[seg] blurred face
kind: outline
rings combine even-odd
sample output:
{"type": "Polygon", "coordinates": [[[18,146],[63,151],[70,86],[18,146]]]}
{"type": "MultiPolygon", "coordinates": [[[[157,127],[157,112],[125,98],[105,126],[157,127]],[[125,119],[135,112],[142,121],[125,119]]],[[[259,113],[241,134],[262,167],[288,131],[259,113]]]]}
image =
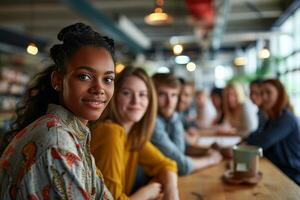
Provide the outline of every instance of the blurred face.
{"type": "Polygon", "coordinates": [[[79,48],[66,64],[66,71],[63,76],[56,74],[56,80],[54,84],[58,84],[61,104],[63,105],[72,112],[85,124],[90,120],[94,120],[98,119],[111,98],[114,90],[114,79],[115,75],[114,70],[114,62],[109,52],[102,48],[97,48],[89,46],[79,48]]]}
{"type": "Polygon", "coordinates": [[[221,109],[221,104],[222,98],[221,100],[220,96],[214,94],[212,95],[211,96],[211,100],[213,105],[216,109],[217,110],[221,109]]]}
{"type": "Polygon", "coordinates": [[[262,91],[262,107],[264,111],[270,111],[274,106],[275,105],[278,98],[278,92],[276,88],[276,87],[271,84],[267,83],[264,83],[262,86],[261,93],[262,91]]]}
{"type": "Polygon", "coordinates": [[[178,100],[179,94],[179,89],[177,88],[172,88],[162,85],[157,88],[158,100],[158,111],[162,117],[168,119],[172,116],[175,111],[178,100]]]}
{"type": "Polygon", "coordinates": [[[139,78],[135,76],[130,76],[126,78],[125,78],[124,82],[120,89],[120,90],[117,95],[116,104],[117,102],[117,108],[122,122],[125,123],[135,123],[141,120],[145,113],[147,109],[149,104],[149,100],[147,87],[144,81],[139,78]]]}
{"type": "Polygon", "coordinates": [[[182,112],[183,111],[184,111],[189,108],[192,102],[194,93],[193,88],[193,86],[189,85],[186,85],[182,86],[179,97],[178,108],[178,110],[182,112]]]}
{"type": "Polygon", "coordinates": [[[258,84],[254,84],[250,86],[250,98],[254,104],[258,106],[259,107],[260,107],[262,103],[261,90],[259,85],[258,84]]]}
{"type": "Polygon", "coordinates": [[[235,90],[232,88],[228,88],[227,97],[228,105],[230,109],[235,109],[237,107],[238,103],[237,95],[235,90]]]}
{"type": "Polygon", "coordinates": [[[206,98],[206,94],[203,92],[198,93],[196,96],[196,100],[195,98],[196,102],[196,106],[199,108],[203,108],[205,105],[207,99],[206,98]]]}

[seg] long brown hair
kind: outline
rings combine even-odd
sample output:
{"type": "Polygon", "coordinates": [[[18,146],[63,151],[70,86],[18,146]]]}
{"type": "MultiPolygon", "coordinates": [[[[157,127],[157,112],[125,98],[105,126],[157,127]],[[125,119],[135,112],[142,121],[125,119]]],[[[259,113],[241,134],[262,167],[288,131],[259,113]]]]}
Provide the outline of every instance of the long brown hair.
{"type": "Polygon", "coordinates": [[[289,101],[289,98],[283,84],[277,79],[267,79],[262,82],[262,84],[270,84],[275,87],[278,93],[278,96],[276,102],[272,108],[271,109],[272,113],[268,113],[269,117],[272,118],[278,118],[284,109],[288,109],[289,111],[293,112],[293,109],[289,101]]]}
{"type": "Polygon", "coordinates": [[[117,97],[119,92],[127,77],[132,76],[138,77],[140,79],[144,82],[147,88],[148,96],[149,100],[149,104],[145,113],[141,120],[133,125],[128,135],[128,142],[130,142],[131,150],[137,150],[141,149],[145,142],[149,141],[151,137],[154,128],[157,111],[157,98],[153,83],[151,79],[147,74],[142,68],[126,67],[121,73],[117,75],[115,85],[115,91],[113,96],[109,104],[104,111],[102,115],[98,121],[105,121],[110,120],[121,125],[120,114],[117,108],[117,97]]]}

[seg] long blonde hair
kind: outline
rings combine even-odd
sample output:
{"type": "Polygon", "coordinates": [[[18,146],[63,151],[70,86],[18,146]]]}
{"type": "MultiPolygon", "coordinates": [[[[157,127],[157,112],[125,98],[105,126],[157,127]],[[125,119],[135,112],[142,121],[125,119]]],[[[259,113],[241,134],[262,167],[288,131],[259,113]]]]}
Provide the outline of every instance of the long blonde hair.
{"type": "Polygon", "coordinates": [[[244,91],[241,85],[237,83],[229,83],[225,88],[223,93],[223,97],[224,105],[223,103],[224,108],[224,112],[225,118],[230,118],[234,117],[234,114],[236,110],[240,110],[242,108],[242,104],[245,102],[246,98],[244,91]],[[234,90],[236,94],[237,100],[238,106],[237,104],[237,109],[234,110],[230,109],[228,99],[228,94],[230,89],[232,89],[234,90]]]}
{"type": "Polygon", "coordinates": [[[120,125],[121,125],[120,113],[117,109],[117,97],[119,92],[127,77],[132,76],[138,77],[140,79],[145,83],[148,92],[149,104],[145,113],[141,120],[133,125],[128,135],[128,142],[130,142],[131,150],[137,150],[141,149],[145,142],[149,141],[152,135],[153,129],[154,129],[155,121],[157,113],[157,98],[155,89],[151,79],[147,74],[142,68],[126,67],[121,73],[117,75],[115,85],[115,91],[113,96],[109,104],[103,113],[99,121],[103,121],[110,120],[120,125]]]}

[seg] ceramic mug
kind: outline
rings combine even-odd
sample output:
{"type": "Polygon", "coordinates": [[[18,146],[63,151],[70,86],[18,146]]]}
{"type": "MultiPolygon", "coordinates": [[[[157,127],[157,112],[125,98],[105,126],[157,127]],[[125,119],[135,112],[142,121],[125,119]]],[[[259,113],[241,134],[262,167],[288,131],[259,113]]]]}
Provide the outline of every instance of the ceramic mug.
{"type": "Polygon", "coordinates": [[[257,175],[259,171],[259,157],[263,157],[263,152],[262,148],[256,146],[248,145],[238,145],[240,146],[235,145],[233,148],[233,171],[235,178],[253,177],[257,175]]]}

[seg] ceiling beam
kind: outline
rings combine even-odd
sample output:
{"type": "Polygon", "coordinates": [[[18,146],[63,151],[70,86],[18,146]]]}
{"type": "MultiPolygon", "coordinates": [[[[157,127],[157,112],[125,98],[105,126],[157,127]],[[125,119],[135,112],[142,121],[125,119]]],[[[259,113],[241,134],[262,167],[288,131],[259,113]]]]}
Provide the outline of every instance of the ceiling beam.
{"type": "Polygon", "coordinates": [[[282,11],[280,10],[274,10],[272,11],[260,11],[261,15],[256,14],[258,13],[252,12],[242,12],[236,13],[234,12],[230,13],[228,21],[239,21],[255,19],[272,18],[278,18],[282,13],[282,11]]]}
{"type": "Polygon", "coordinates": [[[71,0],[62,0],[60,1],[64,2],[80,14],[103,30],[107,35],[115,39],[124,43],[130,47],[130,50],[134,52],[134,53],[138,53],[144,51],[145,49],[129,37],[115,25],[113,21],[107,17],[101,12],[95,8],[92,4],[85,0],[79,0],[75,1],[71,0]]]}
{"type": "Polygon", "coordinates": [[[246,42],[255,41],[259,39],[265,39],[269,38],[273,35],[275,34],[279,34],[278,32],[266,31],[255,32],[251,31],[252,32],[248,31],[250,32],[236,32],[226,33],[223,38],[223,42],[221,43],[226,44],[231,43],[233,44],[239,42],[246,42]]]}

